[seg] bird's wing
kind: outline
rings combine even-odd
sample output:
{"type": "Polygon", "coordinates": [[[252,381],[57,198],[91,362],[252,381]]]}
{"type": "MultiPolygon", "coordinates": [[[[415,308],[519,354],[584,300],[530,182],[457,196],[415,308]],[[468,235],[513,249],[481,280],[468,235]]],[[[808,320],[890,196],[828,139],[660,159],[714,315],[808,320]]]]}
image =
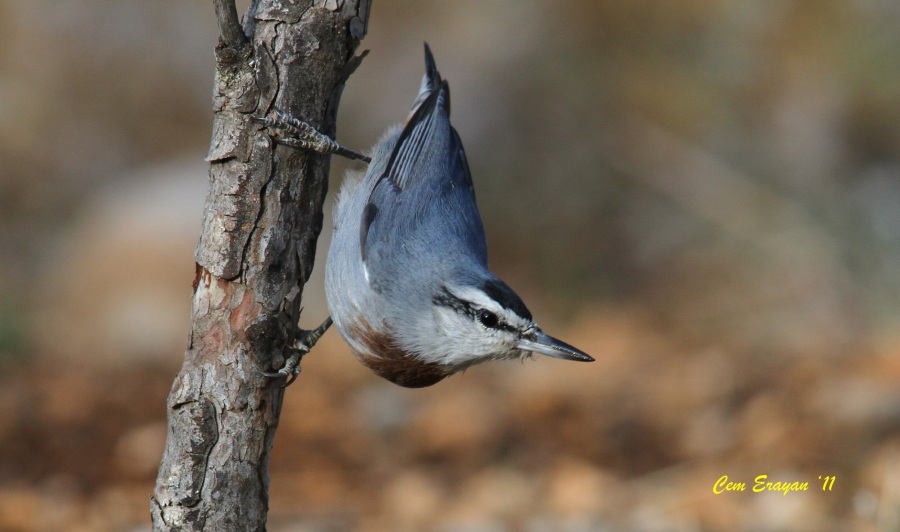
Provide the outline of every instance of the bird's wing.
{"type": "MultiPolygon", "coordinates": [[[[486,246],[481,219],[476,206],[471,176],[460,138],[449,122],[449,88],[445,80],[432,87],[424,97],[421,93],[414,111],[399,135],[383,171],[374,183],[362,213],[360,240],[362,257],[371,271],[370,263],[377,262],[383,265],[388,257],[404,250],[421,250],[426,246],[441,247],[440,253],[460,253],[486,264],[486,246]]],[[[422,90],[428,89],[428,73],[422,90]]]]}

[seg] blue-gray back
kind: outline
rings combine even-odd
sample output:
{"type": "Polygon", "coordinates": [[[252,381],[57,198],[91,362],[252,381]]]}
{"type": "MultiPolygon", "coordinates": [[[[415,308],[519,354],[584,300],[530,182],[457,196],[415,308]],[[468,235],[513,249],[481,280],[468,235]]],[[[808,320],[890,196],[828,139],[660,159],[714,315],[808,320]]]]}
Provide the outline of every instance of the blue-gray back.
{"type": "Polygon", "coordinates": [[[481,218],[477,208],[471,176],[460,138],[449,122],[449,90],[446,81],[441,81],[417,100],[417,107],[397,138],[386,165],[374,160],[371,169],[381,172],[377,175],[368,175],[366,180],[375,179],[364,208],[360,228],[360,250],[371,281],[379,286],[387,279],[412,278],[468,267],[486,268],[487,259],[486,242],[481,218]]]}

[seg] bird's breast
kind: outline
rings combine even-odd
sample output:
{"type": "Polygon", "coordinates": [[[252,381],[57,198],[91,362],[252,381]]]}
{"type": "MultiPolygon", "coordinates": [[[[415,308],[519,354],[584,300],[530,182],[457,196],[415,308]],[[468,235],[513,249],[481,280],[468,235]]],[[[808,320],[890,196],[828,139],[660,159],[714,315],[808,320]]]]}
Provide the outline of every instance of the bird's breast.
{"type": "Polygon", "coordinates": [[[350,344],[362,347],[354,350],[355,356],[366,366],[378,375],[400,386],[411,388],[418,388],[430,386],[452,374],[454,370],[442,364],[424,361],[418,356],[399,347],[390,331],[377,331],[363,320],[348,326],[345,332],[356,340],[350,344]]]}

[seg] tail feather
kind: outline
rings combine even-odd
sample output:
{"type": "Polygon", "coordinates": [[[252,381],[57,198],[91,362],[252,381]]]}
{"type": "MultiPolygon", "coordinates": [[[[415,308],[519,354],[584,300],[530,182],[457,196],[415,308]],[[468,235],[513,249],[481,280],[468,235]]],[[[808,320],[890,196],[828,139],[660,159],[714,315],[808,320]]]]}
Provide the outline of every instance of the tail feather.
{"type": "Polygon", "coordinates": [[[433,146],[440,145],[448,141],[447,132],[449,128],[450,95],[448,82],[441,78],[429,46],[425,42],[425,71],[417,98],[407,121],[398,137],[383,173],[380,179],[389,179],[400,190],[405,189],[411,179],[417,177],[413,169],[419,164],[419,160],[423,153],[430,153],[433,146]]]}
{"type": "MultiPolygon", "coordinates": [[[[426,41],[424,44],[425,58],[425,70],[417,97],[412,107],[413,114],[434,91],[439,89],[443,81],[438,70],[433,56],[429,46],[426,41]]],[[[449,97],[447,97],[445,102],[441,102],[445,107],[445,111],[449,117],[449,97]]]]}

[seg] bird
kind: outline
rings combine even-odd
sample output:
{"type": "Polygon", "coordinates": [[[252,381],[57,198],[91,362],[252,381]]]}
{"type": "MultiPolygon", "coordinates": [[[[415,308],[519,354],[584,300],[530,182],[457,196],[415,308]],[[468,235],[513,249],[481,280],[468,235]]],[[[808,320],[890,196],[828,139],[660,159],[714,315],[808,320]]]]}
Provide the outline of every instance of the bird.
{"type": "Polygon", "coordinates": [[[488,269],[486,236],[476,200],[471,173],[459,134],[450,123],[450,91],[448,82],[441,77],[429,46],[425,43],[425,71],[418,93],[405,124],[389,127],[373,148],[366,172],[351,172],[343,182],[334,211],[334,231],[326,261],[325,289],[330,318],[323,326],[333,323],[358,360],[380,377],[405,388],[424,388],[477,364],[488,361],[529,358],[534,353],[565,360],[592,362],[592,356],[543,332],[520,297],[507,284],[488,269]]]}

